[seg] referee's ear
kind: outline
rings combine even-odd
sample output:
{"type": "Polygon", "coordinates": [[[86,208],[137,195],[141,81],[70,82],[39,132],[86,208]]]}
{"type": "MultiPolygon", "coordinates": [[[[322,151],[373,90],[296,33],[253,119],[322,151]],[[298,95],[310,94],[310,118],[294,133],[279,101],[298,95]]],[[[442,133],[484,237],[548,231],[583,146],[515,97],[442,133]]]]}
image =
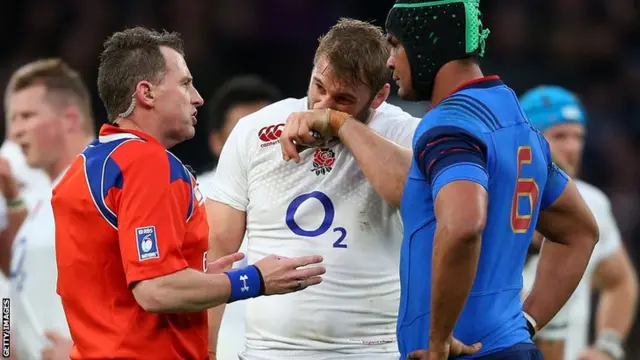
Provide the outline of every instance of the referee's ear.
{"type": "Polygon", "coordinates": [[[373,109],[377,109],[380,105],[381,106],[384,101],[386,101],[390,94],[391,89],[389,84],[385,82],[385,84],[378,92],[372,101],[371,106],[369,106],[373,109]]]}

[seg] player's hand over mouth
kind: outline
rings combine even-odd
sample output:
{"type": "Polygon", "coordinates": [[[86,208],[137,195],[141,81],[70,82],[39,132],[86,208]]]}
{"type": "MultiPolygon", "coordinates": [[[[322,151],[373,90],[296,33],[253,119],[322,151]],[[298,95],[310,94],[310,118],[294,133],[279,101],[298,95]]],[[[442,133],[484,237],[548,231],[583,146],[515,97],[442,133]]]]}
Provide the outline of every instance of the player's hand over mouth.
{"type": "Polygon", "coordinates": [[[287,120],[280,139],[280,143],[282,150],[284,160],[288,162],[291,158],[297,163],[300,159],[299,153],[307,148],[325,143],[328,139],[337,137],[339,129],[350,116],[346,113],[329,109],[316,109],[305,111],[292,113],[287,120]]]}

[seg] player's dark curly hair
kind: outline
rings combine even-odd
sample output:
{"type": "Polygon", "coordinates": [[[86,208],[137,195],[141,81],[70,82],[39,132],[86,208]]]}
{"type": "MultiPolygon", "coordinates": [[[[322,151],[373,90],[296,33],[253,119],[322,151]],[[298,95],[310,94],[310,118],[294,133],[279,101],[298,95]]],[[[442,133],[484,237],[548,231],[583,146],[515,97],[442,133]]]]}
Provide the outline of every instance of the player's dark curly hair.
{"type": "Polygon", "coordinates": [[[208,133],[219,131],[224,127],[227,112],[232,108],[237,105],[259,103],[271,104],[281,99],[281,94],[278,88],[257,75],[242,75],[233,78],[224,83],[214,94],[209,102],[209,107],[208,111],[209,115],[208,128],[208,133]]]}
{"type": "Polygon", "coordinates": [[[141,27],[134,27],[114,34],[105,41],[103,51],[100,56],[100,61],[97,85],[99,94],[105,106],[109,120],[113,121],[130,106],[133,93],[138,82],[145,80],[156,84],[162,81],[165,70],[165,60],[159,46],[165,46],[173,49],[184,56],[183,42],[179,34],[174,32],[159,32],[141,27]]]}

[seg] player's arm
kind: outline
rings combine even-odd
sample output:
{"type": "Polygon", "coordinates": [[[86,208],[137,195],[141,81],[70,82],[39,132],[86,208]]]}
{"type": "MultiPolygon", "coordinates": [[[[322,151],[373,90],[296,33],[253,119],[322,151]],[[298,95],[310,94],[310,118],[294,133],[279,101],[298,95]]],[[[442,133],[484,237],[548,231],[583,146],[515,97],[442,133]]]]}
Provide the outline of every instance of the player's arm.
{"type": "Polygon", "coordinates": [[[225,274],[211,275],[189,268],[181,252],[180,245],[185,235],[188,204],[188,197],[180,193],[181,188],[170,182],[171,167],[167,154],[152,147],[138,142],[124,145],[128,153],[137,155],[135,160],[131,160],[121,167],[123,182],[119,203],[117,204],[118,228],[120,247],[126,278],[135,298],[141,307],[147,311],[172,313],[200,311],[226,302],[231,296],[231,283],[225,274]],[[147,242],[146,251],[142,245],[147,242]]]}
{"type": "MultiPolygon", "coordinates": [[[[223,203],[208,199],[206,203],[207,215],[210,229],[209,242],[209,249],[207,255],[208,261],[215,261],[223,257],[237,252],[241,245],[246,227],[246,213],[223,203]]],[[[210,353],[216,354],[220,328],[225,308],[225,303],[208,310],[209,334],[209,343],[210,353]]],[[[230,270],[231,264],[224,270],[230,270]]]]}
{"type": "Polygon", "coordinates": [[[548,323],[567,301],[574,291],[583,275],[599,235],[598,227],[591,212],[579,193],[574,183],[553,164],[550,168],[547,183],[542,195],[540,212],[537,224],[537,229],[547,240],[543,242],[534,283],[530,292],[524,302],[523,309],[532,319],[536,328],[540,329],[548,323]]]}
{"type": "MultiPolygon", "coordinates": [[[[207,199],[206,208],[209,227],[209,247],[207,255],[208,261],[213,261],[229,254],[237,252],[241,245],[246,229],[246,210],[249,203],[248,192],[248,175],[250,160],[246,137],[246,119],[241,119],[231,132],[222,149],[214,176],[206,187],[208,192],[204,194],[207,199]]],[[[223,304],[208,311],[209,331],[209,352],[215,355],[218,345],[218,338],[223,316],[226,306],[223,304]]]]}
{"type": "Polygon", "coordinates": [[[432,260],[431,307],[429,350],[434,355],[440,355],[451,343],[453,330],[469,294],[476,274],[481,245],[481,238],[486,222],[488,198],[488,176],[486,161],[486,147],[482,140],[464,129],[451,126],[435,127],[421,135],[416,144],[416,160],[427,182],[431,184],[436,222],[432,260]]]}
{"type": "Polygon", "coordinates": [[[539,331],[534,338],[535,343],[543,355],[543,359],[556,360],[564,360],[564,356],[565,342],[569,335],[569,320],[570,314],[574,306],[576,306],[575,302],[570,299],[546,326],[539,331]]]}
{"type": "Polygon", "coordinates": [[[297,162],[301,159],[294,141],[299,144],[312,144],[318,141],[310,134],[310,130],[318,131],[325,137],[337,136],[343,145],[349,149],[360,166],[362,171],[378,194],[391,205],[398,207],[400,203],[405,182],[408,175],[412,159],[412,151],[385,138],[369,127],[348,114],[334,110],[324,109],[295,113],[290,116],[280,138],[283,153],[285,160],[292,159],[297,162]]]}
{"type": "Polygon", "coordinates": [[[397,144],[385,138],[363,123],[349,116],[339,131],[338,135],[342,144],[349,149],[360,166],[363,173],[378,194],[391,205],[399,207],[406,179],[408,175],[412,159],[412,150],[397,144]]]}
{"type": "Polygon", "coordinates": [[[3,157],[0,157],[0,193],[1,209],[6,221],[0,234],[0,268],[8,277],[10,269],[12,249],[13,242],[17,233],[25,219],[27,215],[28,210],[20,196],[20,191],[18,182],[13,175],[9,161],[3,157]]]}
{"type": "Polygon", "coordinates": [[[626,338],[630,330],[634,320],[637,307],[638,293],[638,281],[636,273],[624,248],[620,247],[616,252],[600,261],[594,273],[594,285],[601,291],[596,320],[596,328],[598,332],[608,329],[616,331],[622,339],[626,338]]]}
{"type": "Polygon", "coordinates": [[[593,346],[595,350],[605,353],[615,359],[621,358],[624,353],[624,343],[633,324],[637,310],[638,290],[638,282],[636,273],[623,246],[619,246],[617,250],[599,262],[594,273],[594,286],[601,291],[595,319],[596,331],[596,340],[593,346]]]}
{"type": "Polygon", "coordinates": [[[619,358],[623,352],[623,344],[628,335],[637,311],[638,289],[638,281],[636,272],[622,243],[619,230],[609,204],[599,208],[597,221],[600,228],[600,242],[596,251],[604,255],[597,263],[593,279],[593,286],[600,291],[600,299],[596,312],[596,340],[592,348],[605,353],[615,358],[619,358]]]}
{"type": "MultiPolygon", "coordinates": [[[[7,206],[8,208],[6,212],[6,226],[0,233],[0,268],[7,277],[9,276],[11,261],[12,248],[16,235],[27,215],[28,211],[26,205],[21,201],[13,202],[12,206],[7,206]]],[[[5,201],[3,197],[0,201],[5,201]]]]}

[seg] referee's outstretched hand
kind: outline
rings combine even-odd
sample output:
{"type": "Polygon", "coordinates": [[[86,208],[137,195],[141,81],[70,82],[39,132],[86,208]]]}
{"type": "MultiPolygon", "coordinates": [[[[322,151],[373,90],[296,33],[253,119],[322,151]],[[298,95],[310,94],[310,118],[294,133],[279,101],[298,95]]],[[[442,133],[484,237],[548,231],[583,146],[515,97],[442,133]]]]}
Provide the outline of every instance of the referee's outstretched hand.
{"type": "Polygon", "coordinates": [[[320,266],[316,266],[298,269],[308,265],[318,264],[323,261],[322,257],[318,255],[314,255],[291,258],[273,255],[269,255],[261,260],[254,264],[260,271],[264,283],[265,295],[284,294],[302,290],[308,287],[321,283],[322,279],[320,276],[326,272],[325,268],[320,266]]]}

